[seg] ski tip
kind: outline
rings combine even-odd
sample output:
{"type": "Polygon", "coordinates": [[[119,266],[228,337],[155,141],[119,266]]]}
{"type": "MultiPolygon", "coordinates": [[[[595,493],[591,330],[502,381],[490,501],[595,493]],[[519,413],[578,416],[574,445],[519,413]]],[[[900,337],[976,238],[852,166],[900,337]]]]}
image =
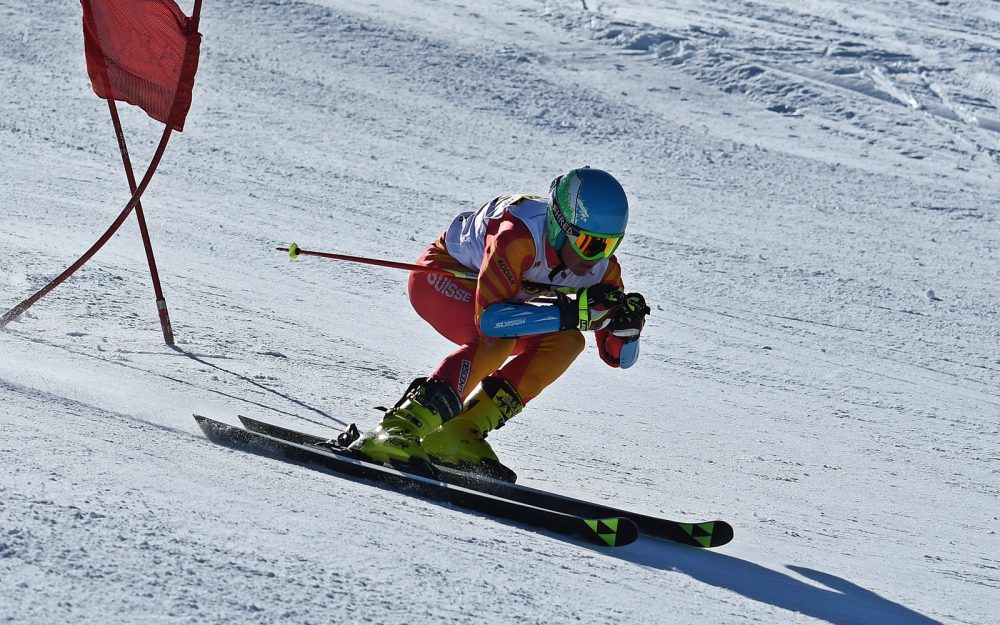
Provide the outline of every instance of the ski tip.
{"type": "Polygon", "coordinates": [[[290,258],[293,260],[297,259],[299,256],[299,246],[294,242],[289,246],[288,250],[290,258]]]}
{"type": "Polygon", "coordinates": [[[638,538],[639,534],[637,526],[630,519],[623,517],[611,517],[602,519],[582,519],[586,530],[584,534],[589,541],[599,546],[618,547],[630,544],[638,538]]]}

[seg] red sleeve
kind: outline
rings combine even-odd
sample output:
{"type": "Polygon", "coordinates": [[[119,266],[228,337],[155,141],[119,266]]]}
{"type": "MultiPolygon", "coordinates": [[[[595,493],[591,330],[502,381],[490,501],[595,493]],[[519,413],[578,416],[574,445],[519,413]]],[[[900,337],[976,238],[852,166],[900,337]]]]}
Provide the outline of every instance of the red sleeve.
{"type": "Polygon", "coordinates": [[[487,230],[483,262],[479,273],[476,294],[476,319],[477,325],[484,309],[495,303],[515,299],[520,290],[524,273],[530,269],[536,254],[533,237],[525,224],[512,216],[507,215],[490,223],[487,230]]]}

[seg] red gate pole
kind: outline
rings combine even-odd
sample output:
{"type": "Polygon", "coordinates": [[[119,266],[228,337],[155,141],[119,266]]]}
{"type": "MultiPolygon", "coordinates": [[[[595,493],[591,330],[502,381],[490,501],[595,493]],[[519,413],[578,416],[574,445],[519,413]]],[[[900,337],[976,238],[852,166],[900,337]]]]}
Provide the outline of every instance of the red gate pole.
{"type": "MultiPolygon", "coordinates": [[[[174,345],[174,339],[167,306],[162,289],[154,256],[152,245],[142,208],[141,201],[137,200],[134,207],[148,262],[156,300],[156,304],[165,344],[169,346],[174,345]]],[[[136,183],[128,152],[123,129],[114,99],[108,98],[108,104],[131,193],[135,195],[136,183]]]]}

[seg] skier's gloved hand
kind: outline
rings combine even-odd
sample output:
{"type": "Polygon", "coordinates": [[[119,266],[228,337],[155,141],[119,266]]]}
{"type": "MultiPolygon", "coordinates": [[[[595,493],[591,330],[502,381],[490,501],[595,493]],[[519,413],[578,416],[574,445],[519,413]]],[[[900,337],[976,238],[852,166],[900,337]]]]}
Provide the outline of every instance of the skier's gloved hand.
{"type": "Polygon", "coordinates": [[[650,314],[650,309],[646,303],[644,297],[639,293],[635,292],[624,295],[621,305],[615,309],[605,327],[615,336],[620,338],[627,343],[638,339],[644,324],[646,315],[650,314]]]}
{"type": "Polygon", "coordinates": [[[618,309],[626,300],[626,296],[622,290],[608,284],[600,283],[595,285],[577,290],[577,300],[568,300],[559,305],[562,330],[576,328],[582,331],[598,330],[604,328],[612,319],[612,313],[618,309]]]}

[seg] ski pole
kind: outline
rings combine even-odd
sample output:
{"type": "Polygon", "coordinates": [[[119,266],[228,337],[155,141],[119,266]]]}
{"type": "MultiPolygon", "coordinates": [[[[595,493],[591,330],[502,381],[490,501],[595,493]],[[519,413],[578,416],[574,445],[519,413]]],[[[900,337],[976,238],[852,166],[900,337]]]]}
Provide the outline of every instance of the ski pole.
{"type": "MultiPolygon", "coordinates": [[[[295,242],[288,247],[277,247],[276,250],[288,253],[291,259],[296,260],[300,255],[315,256],[325,258],[373,265],[442,275],[464,280],[474,281],[478,280],[478,273],[470,270],[454,270],[437,267],[432,267],[394,261],[370,258],[334,253],[313,251],[301,249],[295,242]]],[[[531,292],[546,292],[575,293],[577,289],[569,287],[524,281],[521,288],[531,292]]]]}

